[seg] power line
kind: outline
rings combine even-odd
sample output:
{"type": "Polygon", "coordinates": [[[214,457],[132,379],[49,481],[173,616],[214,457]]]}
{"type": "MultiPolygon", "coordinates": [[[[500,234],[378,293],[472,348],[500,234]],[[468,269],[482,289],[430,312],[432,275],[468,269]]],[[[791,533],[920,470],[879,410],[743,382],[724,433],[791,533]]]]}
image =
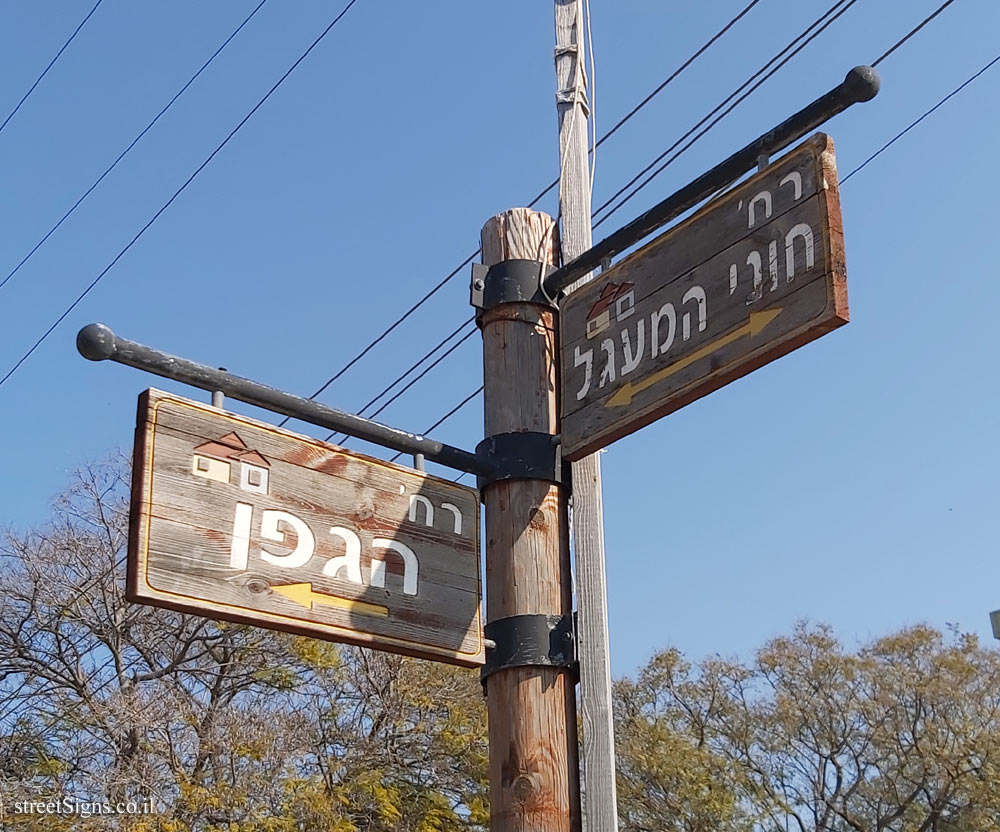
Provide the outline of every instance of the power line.
{"type": "Polygon", "coordinates": [[[20,358],[0,380],[1,387],[36,350],[85,297],[96,287],[105,276],[204,169],[269,98],[359,0],[350,0],[343,9],[236,126],[129,242],[20,358]]]}
{"type": "MultiPolygon", "coordinates": [[[[595,143],[594,148],[599,147],[664,89],[747,14],[761,0],[752,0],[743,10],[726,24],[630,111],[613,126],[595,143]]],[[[452,279],[479,256],[481,250],[477,249],[449,274],[409,308],[358,354],[339,369],[309,397],[314,398],[324,392],[332,383],[336,381],[452,279]]],[[[532,208],[560,183],[557,177],[530,201],[526,207],[532,208]]],[[[287,416],[278,425],[282,426],[290,420],[287,416]]]]}
{"type": "MultiPolygon", "coordinates": [[[[426,435],[437,428],[471,401],[484,390],[484,385],[482,385],[467,396],[443,416],[423,431],[423,435],[426,435]]],[[[391,458],[390,461],[394,462],[404,455],[401,451],[391,458]]]]}
{"type": "Polygon", "coordinates": [[[97,179],[77,200],[7,275],[0,282],[0,290],[13,277],[75,211],[172,106],[257,13],[268,0],[261,0],[258,4],[235,30],[223,42],[207,60],[107,168],[97,179]]]}
{"type": "Polygon", "coordinates": [[[596,229],[636,195],[680,156],[799,53],[835,21],[853,6],[858,0],[838,0],[834,4],[704,117],[593,212],[594,217],[604,210],[658,163],[689,139],[690,140],[608,211],[606,215],[593,225],[596,229]]]}
{"type": "Polygon", "coordinates": [[[703,54],[731,29],[761,1],[753,0],[745,7],[662,82],[603,136],[600,142],[607,140],[619,129],[674,80],[698,58],[703,54]]]}
{"type": "Polygon", "coordinates": [[[95,4],[63,45],[23,96],[18,103],[0,125],[0,133],[4,129],[63,53],[76,37],[83,27],[89,20],[104,0],[98,0],[95,4]]]}
{"type": "MultiPolygon", "coordinates": [[[[595,144],[594,149],[599,147],[645,106],[671,83],[699,57],[713,45],[750,11],[761,0],[754,0],[725,25],[662,82],[649,94],[602,136],[595,144]]],[[[526,206],[531,208],[560,183],[557,177],[526,206]]]]}
{"type": "MultiPolygon", "coordinates": [[[[1000,54],[945,96],[932,107],[911,123],[844,177],[840,181],[841,186],[909,132],[935,112],[948,101],[971,84],[995,65],[1000,63],[1000,54]]],[[[942,6],[879,58],[872,66],[882,61],[918,32],[954,0],[949,0],[942,6]]],[[[441,422],[466,404],[484,388],[480,387],[428,430],[433,430],[441,422]]],[[[458,482],[466,475],[463,473],[452,481],[458,482]]],[[[397,454],[392,460],[394,461],[403,454],[397,454]]]]}
{"type": "MultiPolygon", "coordinates": [[[[359,415],[366,415],[365,411],[377,402],[423,363],[433,355],[470,323],[474,320],[474,316],[465,320],[454,330],[401,374],[381,391],[358,410],[359,415]]],[[[328,436],[326,441],[331,441],[338,432],[333,432],[328,436]]],[[[340,440],[334,440],[335,444],[340,440]]],[[[342,435],[346,437],[347,433],[342,435]]]]}
{"type": "MultiPolygon", "coordinates": [[[[857,0],[851,0],[847,4],[810,36],[766,75],[709,124],[684,147],[657,169],[595,224],[595,228],[600,225],[654,179],[661,172],[696,141],[758,88],[806,46],[839,17],[847,11],[857,0]]],[[[872,63],[872,67],[879,64],[920,31],[947,8],[955,0],[947,0],[943,4],[872,63]]],[[[798,40],[800,39],[821,20],[830,14],[844,0],[840,0],[815,22],[770,62],[761,71],[766,68],[798,40]]],[[[682,136],[680,140],[669,148],[634,178],[625,188],[635,182],[637,178],[650,169],[650,167],[666,155],[682,141],[686,138],[682,136]]],[[[594,216],[603,209],[625,189],[619,191],[594,212],[594,216]]],[[[685,135],[689,135],[698,125],[685,135]]],[[[698,124],[704,123],[704,120],[698,124]]]]}
{"type": "Polygon", "coordinates": [[[878,58],[872,62],[871,66],[876,67],[928,24],[946,9],[955,0],[947,0],[943,4],[930,15],[923,20],[920,24],[908,33],[878,58]]]}
{"type": "MultiPolygon", "coordinates": [[[[333,382],[337,380],[409,317],[437,292],[475,259],[479,255],[481,250],[477,249],[458,266],[408,309],[359,353],[336,372],[313,393],[309,398],[314,399],[328,388],[333,382]]],[[[283,426],[289,421],[291,417],[285,417],[277,426],[283,426]]]]}
{"type": "Polygon", "coordinates": [[[964,89],[1000,61],[1000,54],[980,70],[943,98],[889,141],[843,178],[839,183],[842,185],[905,135],[941,107],[945,103],[964,89]]]}
{"type": "MultiPolygon", "coordinates": [[[[460,339],[393,396],[384,403],[370,415],[374,417],[381,413],[423,378],[461,345],[476,333],[476,328],[474,328],[460,339]]],[[[327,441],[332,437],[328,436],[327,441]]]]}

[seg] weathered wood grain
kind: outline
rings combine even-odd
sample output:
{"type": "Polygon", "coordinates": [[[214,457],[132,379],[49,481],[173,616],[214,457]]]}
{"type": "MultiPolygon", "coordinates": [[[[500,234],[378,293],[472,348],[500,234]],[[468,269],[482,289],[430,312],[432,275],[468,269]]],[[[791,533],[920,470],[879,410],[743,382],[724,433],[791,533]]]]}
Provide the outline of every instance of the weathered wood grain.
{"type": "Polygon", "coordinates": [[[152,389],[140,396],[133,475],[128,586],[129,600],[469,666],[481,665],[484,659],[480,611],[479,502],[476,490],[351,452],[253,420],[152,389]],[[246,531],[246,545],[233,547],[242,523],[246,531]],[[417,569],[403,563],[406,550],[413,553],[417,569]],[[225,481],[199,474],[199,463],[225,481]],[[349,547],[357,546],[357,562],[347,562],[349,547]],[[244,480],[241,475],[244,461],[255,467],[244,480]],[[323,572],[329,563],[343,567],[323,572]]]}
{"type": "MultiPolygon", "coordinates": [[[[588,832],[617,832],[616,780],[612,710],[600,454],[595,453],[572,462],[572,543],[575,565],[580,682],[579,705],[582,721],[582,774],[586,791],[585,824],[588,832]]],[[[592,246],[591,205],[591,173],[588,155],[588,107],[584,62],[585,38],[581,0],[555,0],[557,98],[561,163],[559,189],[562,262],[569,262],[592,246]]],[[[591,280],[590,274],[569,288],[570,293],[591,280]]]]}
{"type": "MultiPolygon", "coordinates": [[[[486,684],[489,719],[491,829],[497,832],[519,829],[574,832],[579,819],[577,767],[575,691],[572,676],[565,668],[517,667],[500,670],[489,677],[486,684]]],[[[487,614],[490,621],[513,615],[538,613],[560,615],[571,613],[571,582],[565,488],[544,481],[521,480],[493,482],[484,489],[486,548],[487,614]]],[[[484,409],[487,434],[522,431],[557,432],[556,393],[556,330],[553,310],[529,304],[511,303],[490,309],[482,318],[484,354],[484,409]]],[[[518,208],[488,222],[482,232],[483,261],[488,265],[511,257],[552,261],[556,247],[555,225],[548,216],[518,208]],[[547,230],[543,240],[536,238],[539,228],[547,230]]]]}
{"type": "Polygon", "coordinates": [[[622,437],[841,325],[848,321],[843,239],[833,144],[821,133],[791,153],[634,254],[567,299],[561,313],[562,432],[565,458],[576,459],[622,437]],[[603,313],[601,295],[614,289],[622,295],[603,313]],[[587,332],[588,318],[597,332],[587,332]]]}

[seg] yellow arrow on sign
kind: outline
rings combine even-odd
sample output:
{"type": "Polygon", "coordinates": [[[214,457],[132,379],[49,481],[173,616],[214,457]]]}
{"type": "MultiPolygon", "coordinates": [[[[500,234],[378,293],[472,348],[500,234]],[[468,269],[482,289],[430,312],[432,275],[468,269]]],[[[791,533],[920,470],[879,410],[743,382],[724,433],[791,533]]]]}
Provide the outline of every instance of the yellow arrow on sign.
{"type": "Polygon", "coordinates": [[[783,311],[781,307],[750,313],[748,322],[737,329],[702,347],[674,363],[665,367],[635,383],[627,383],[618,389],[605,403],[604,407],[619,407],[629,405],[635,395],[683,369],[702,358],[710,355],[717,350],[747,335],[754,338],[783,311]]]}
{"type": "Polygon", "coordinates": [[[384,606],[365,602],[348,599],[313,591],[311,582],[282,585],[276,585],[271,588],[290,600],[307,608],[311,609],[318,604],[336,607],[353,612],[384,617],[388,617],[388,608],[384,606]]]}

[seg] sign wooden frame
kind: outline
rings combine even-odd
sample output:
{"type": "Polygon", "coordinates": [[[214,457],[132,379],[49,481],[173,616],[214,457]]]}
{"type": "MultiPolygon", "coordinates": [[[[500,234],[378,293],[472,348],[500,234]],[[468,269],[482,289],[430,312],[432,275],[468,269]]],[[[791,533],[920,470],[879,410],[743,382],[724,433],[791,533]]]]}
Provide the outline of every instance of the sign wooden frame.
{"type": "Polygon", "coordinates": [[[485,662],[481,614],[480,508],[478,491],[427,474],[350,451],[197,402],[150,388],[139,399],[132,483],[127,588],[128,600],[191,613],[471,667],[485,662]]]}
{"type": "Polygon", "coordinates": [[[630,256],[565,299],[560,316],[563,456],[573,462],[849,322],[845,258],[834,146],[829,136],[820,133],[630,256]]]}

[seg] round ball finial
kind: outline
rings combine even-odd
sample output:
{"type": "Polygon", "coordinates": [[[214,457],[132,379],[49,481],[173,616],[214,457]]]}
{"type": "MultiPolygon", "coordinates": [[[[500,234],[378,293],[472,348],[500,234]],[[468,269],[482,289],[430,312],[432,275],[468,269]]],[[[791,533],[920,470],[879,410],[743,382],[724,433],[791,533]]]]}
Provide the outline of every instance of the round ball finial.
{"type": "Polygon", "coordinates": [[[860,103],[871,100],[878,94],[880,87],[880,78],[878,72],[871,66],[858,66],[849,71],[845,79],[845,85],[851,94],[853,101],[860,103]]]}
{"type": "Polygon", "coordinates": [[[110,328],[103,324],[93,323],[82,328],[77,335],[77,349],[82,356],[93,361],[108,360],[116,354],[116,336],[110,328]]]}

